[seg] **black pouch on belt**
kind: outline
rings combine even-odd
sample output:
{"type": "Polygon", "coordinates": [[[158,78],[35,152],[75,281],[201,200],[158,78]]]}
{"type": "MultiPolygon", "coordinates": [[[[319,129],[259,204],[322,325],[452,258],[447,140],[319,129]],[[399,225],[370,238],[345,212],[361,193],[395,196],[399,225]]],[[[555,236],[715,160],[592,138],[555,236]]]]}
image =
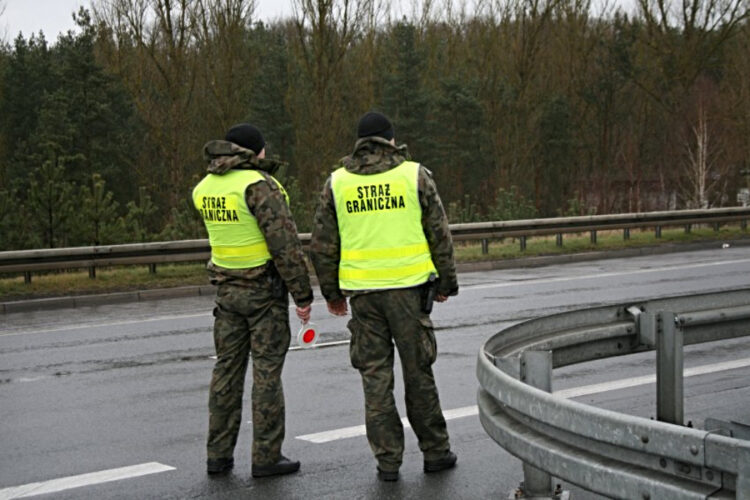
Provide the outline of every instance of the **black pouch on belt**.
{"type": "Polygon", "coordinates": [[[422,312],[429,314],[431,313],[437,290],[437,277],[435,273],[431,273],[429,277],[427,282],[422,286],[422,301],[421,306],[422,312]]]}
{"type": "Polygon", "coordinates": [[[270,282],[272,291],[272,296],[275,298],[283,298],[287,294],[287,290],[286,285],[275,266],[273,262],[269,262],[268,267],[268,278],[270,282]]]}

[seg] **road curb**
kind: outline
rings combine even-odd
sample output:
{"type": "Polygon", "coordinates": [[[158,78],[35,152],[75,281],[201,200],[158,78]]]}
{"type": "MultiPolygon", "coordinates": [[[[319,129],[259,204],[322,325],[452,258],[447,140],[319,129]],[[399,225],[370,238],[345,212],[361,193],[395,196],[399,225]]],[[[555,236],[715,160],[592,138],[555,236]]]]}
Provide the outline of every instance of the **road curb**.
{"type": "MultiPolygon", "coordinates": [[[[583,262],[595,260],[621,258],[718,249],[726,242],[714,240],[702,242],[678,243],[613,250],[599,251],[487,261],[458,263],[456,267],[459,273],[519,268],[529,268],[568,263],[583,262]]],[[[198,296],[214,296],[215,288],[210,285],[196,285],[170,288],[88,295],[36,299],[4,302],[0,303],[0,314],[5,314],[67,308],[88,307],[111,304],[147,301],[198,296]]],[[[750,238],[725,240],[733,246],[750,246],[750,238]]]]}

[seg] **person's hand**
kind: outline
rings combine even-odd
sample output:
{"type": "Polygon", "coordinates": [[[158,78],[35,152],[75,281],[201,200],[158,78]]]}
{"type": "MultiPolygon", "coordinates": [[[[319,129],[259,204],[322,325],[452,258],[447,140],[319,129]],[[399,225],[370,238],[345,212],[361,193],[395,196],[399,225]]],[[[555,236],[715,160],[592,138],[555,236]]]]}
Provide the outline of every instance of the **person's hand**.
{"type": "Polygon", "coordinates": [[[337,300],[327,302],[327,306],[330,313],[336,316],[344,316],[347,314],[348,310],[346,298],[342,298],[337,300]]]}
{"type": "Polygon", "coordinates": [[[447,301],[449,297],[438,293],[437,295],[436,293],[435,299],[436,301],[441,303],[447,301]]]}
{"type": "Polygon", "coordinates": [[[303,307],[296,306],[296,313],[299,319],[305,324],[309,321],[311,314],[311,304],[303,307]]]}

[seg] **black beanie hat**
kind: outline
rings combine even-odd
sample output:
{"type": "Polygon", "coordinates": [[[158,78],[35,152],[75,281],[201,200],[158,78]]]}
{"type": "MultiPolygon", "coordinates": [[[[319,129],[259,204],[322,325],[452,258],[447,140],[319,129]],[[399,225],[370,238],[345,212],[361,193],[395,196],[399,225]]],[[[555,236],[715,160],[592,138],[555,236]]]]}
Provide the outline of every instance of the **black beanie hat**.
{"type": "Polygon", "coordinates": [[[394,127],[386,116],[377,112],[368,112],[360,118],[358,126],[358,138],[373,136],[377,136],[389,140],[394,139],[394,127]]]}
{"type": "Polygon", "coordinates": [[[226,133],[225,140],[232,142],[244,148],[252,150],[258,156],[265,146],[265,141],[260,131],[252,125],[246,123],[242,123],[234,126],[226,133]]]}

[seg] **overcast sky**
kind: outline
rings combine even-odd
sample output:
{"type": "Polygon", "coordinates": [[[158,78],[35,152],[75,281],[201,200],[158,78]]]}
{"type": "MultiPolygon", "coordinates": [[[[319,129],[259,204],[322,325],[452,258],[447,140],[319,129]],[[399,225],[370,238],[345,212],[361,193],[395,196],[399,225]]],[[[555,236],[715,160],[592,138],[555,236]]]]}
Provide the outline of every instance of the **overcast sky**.
{"type": "MultiPolygon", "coordinates": [[[[59,34],[75,27],[71,14],[82,6],[90,7],[91,0],[0,0],[0,6],[5,5],[5,12],[0,17],[0,40],[12,41],[21,31],[27,39],[31,34],[43,30],[47,41],[54,42],[59,34]]],[[[256,0],[256,17],[265,20],[271,20],[292,15],[292,0],[256,0]]],[[[622,6],[628,11],[633,8],[634,0],[598,0],[610,4],[614,3],[622,6]]],[[[408,11],[411,4],[408,0],[396,0],[393,5],[402,5],[396,12],[408,11]]]]}
{"type": "MultiPolygon", "coordinates": [[[[56,40],[58,34],[75,27],[71,14],[82,6],[90,7],[91,0],[0,0],[0,5],[5,5],[5,11],[0,18],[0,39],[8,41],[13,40],[21,31],[26,39],[31,34],[42,30],[47,40],[52,41],[56,40]]],[[[256,0],[256,17],[267,20],[290,15],[292,11],[292,0],[256,0]]]]}

